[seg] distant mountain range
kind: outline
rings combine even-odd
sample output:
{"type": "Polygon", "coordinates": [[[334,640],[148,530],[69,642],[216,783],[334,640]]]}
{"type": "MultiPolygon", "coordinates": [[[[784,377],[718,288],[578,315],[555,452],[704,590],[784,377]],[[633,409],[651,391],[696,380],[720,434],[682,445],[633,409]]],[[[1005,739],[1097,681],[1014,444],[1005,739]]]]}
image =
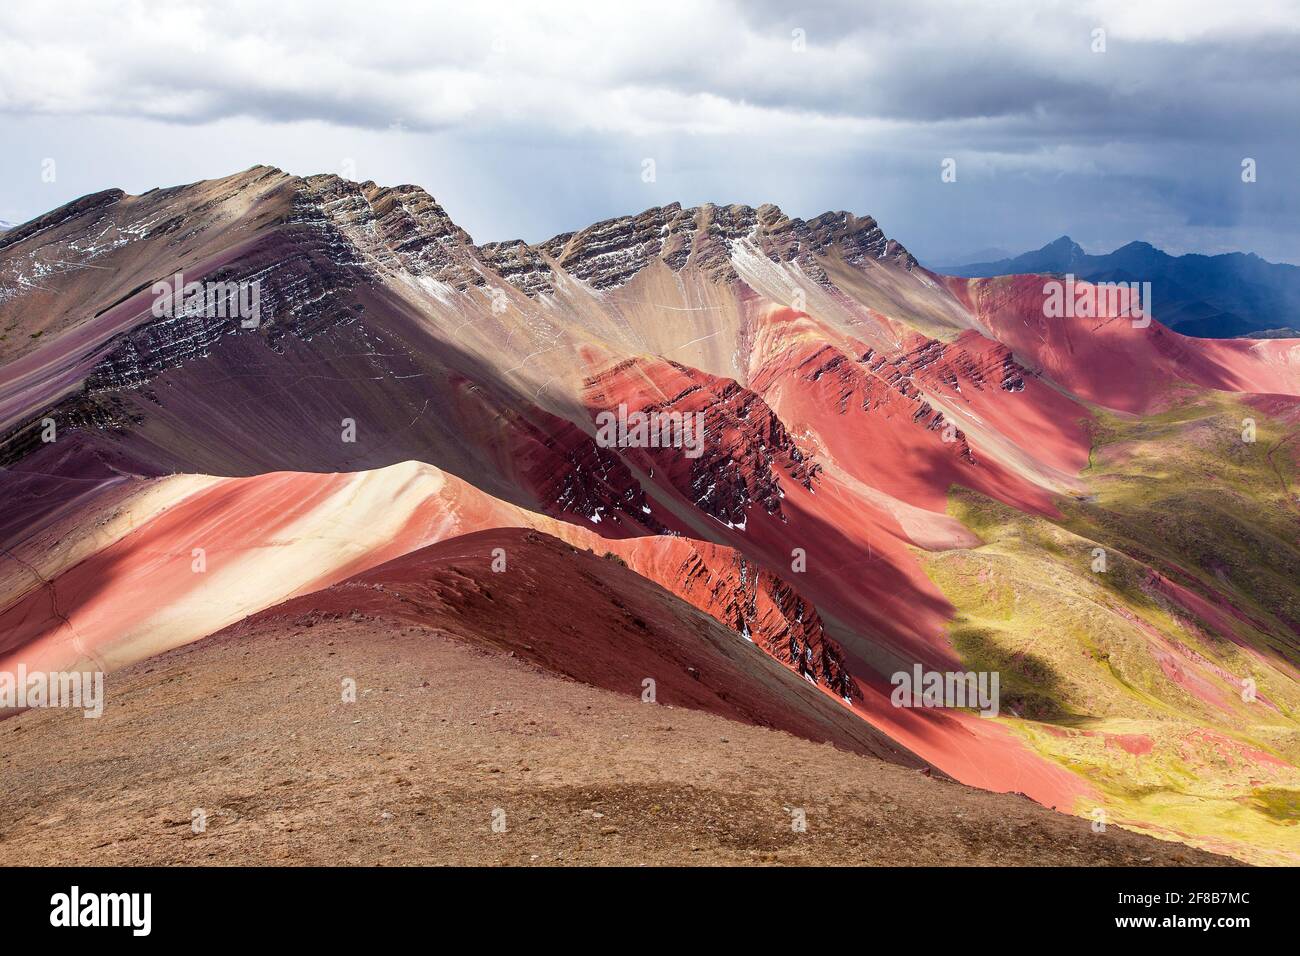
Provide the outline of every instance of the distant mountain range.
{"type": "Polygon", "coordinates": [[[1151,281],[1154,315],[1161,323],[1185,335],[1205,338],[1258,337],[1300,337],[1300,267],[1269,262],[1253,254],[1233,253],[1211,256],[1194,254],[1172,256],[1146,242],[1132,242],[1104,255],[1090,255],[1066,235],[1038,249],[1012,258],[936,268],[938,272],[967,278],[1036,273],[1071,274],[1092,281],[1134,282],[1151,281]]]}
{"type": "Polygon", "coordinates": [[[2,232],[12,228],[14,224],[4,220],[0,220],[0,232],[2,232]]]}

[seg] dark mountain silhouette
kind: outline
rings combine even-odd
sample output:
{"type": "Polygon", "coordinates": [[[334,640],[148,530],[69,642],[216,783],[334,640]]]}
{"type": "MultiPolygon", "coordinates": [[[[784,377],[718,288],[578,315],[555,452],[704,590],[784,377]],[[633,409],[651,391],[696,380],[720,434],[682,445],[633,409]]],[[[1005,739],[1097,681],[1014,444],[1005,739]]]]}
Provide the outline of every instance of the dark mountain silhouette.
{"type": "Polygon", "coordinates": [[[1070,273],[1091,281],[1128,282],[1151,281],[1155,314],[1163,324],[1183,334],[1200,338],[1263,337],[1299,337],[1300,293],[1300,267],[1269,262],[1254,254],[1233,253],[1210,256],[1195,254],[1172,256],[1146,242],[1132,242],[1104,255],[1090,255],[1066,235],[1038,249],[1009,259],[939,268],[938,272],[965,277],[991,277],[1004,275],[1046,273],[1057,274],[1070,273]]]}

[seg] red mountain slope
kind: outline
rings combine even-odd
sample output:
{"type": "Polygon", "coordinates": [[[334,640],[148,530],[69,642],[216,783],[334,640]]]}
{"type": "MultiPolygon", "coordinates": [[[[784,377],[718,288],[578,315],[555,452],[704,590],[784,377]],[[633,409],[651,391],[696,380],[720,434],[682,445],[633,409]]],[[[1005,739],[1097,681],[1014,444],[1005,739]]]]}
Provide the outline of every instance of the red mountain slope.
{"type": "Polygon", "coordinates": [[[915,767],[923,763],[788,670],[777,666],[753,644],[738,640],[734,632],[612,559],[599,557],[539,532],[501,528],[462,536],[408,554],[346,580],[254,615],[246,625],[255,628],[270,620],[308,620],[355,613],[444,629],[471,642],[485,642],[554,673],[621,693],[647,695],[652,680],[655,702],[703,710],[747,723],[781,729],[806,738],[915,767]],[[507,557],[504,570],[495,573],[486,557],[499,547],[507,557]]]}
{"type": "MultiPolygon", "coordinates": [[[[475,243],[424,190],[259,169],[134,197],[113,190],[68,205],[0,239],[0,554],[0,663],[121,665],[205,635],[290,598],[301,602],[428,546],[487,529],[529,528],[624,559],[631,569],[732,629],[737,648],[776,659],[826,704],[959,779],[1082,813],[1104,803],[1133,823],[1194,840],[1229,840],[1232,852],[1274,844],[1273,813],[1300,784],[1300,730],[1288,716],[1298,695],[1294,402],[1300,394],[1298,343],[1187,340],[1152,322],[1048,317],[1041,276],[963,281],[926,272],[872,220],[838,212],[800,221],[771,206],[660,207],[538,243],[475,243]],[[988,720],[958,707],[897,708],[889,701],[890,677],[914,667],[1003,674],[1004,709],[988,720]],[[181,272],[187,280],[261,284],[261,321],[253,327],[207,312],[157,316],[154,283],[181,272]],[[1174,772],[1205,734],[1234,735],[1284,769],[1250,776],[1216,767],[1207,788],[1174,772]],[[702,421],[699,448],[605,441],[598,423],[612,412],[702,421]],[[1119,773],[1089,746],[1136,735],[1167,742],[1119,773]],[[1233,703],[1248,673],[1272,707],[1266,716],[1233,703]]],[[[536,606],[563,615],[558,582],[537,581],[536,606]]],[[[625,677],[603,644],[596,665],[573,674],[598,683],[600,667],[625,677]]],[[[774,723],[783,699],[763,697],[746,706],[774,723]]],[[[478,580],[458,614],[489,613],[478,580]]],[[[721,685],[695,703],[721,706],[721,685]]]]}

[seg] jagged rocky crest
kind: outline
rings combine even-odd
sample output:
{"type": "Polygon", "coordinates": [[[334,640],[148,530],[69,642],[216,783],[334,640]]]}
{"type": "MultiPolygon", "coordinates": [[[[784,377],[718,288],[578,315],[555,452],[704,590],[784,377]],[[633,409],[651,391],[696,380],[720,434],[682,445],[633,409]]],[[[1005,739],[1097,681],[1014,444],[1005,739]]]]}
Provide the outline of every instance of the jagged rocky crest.
{"type": "MultiPolygon", "coordinates": [[[[887,238],[874,219],[845,212],[828,212],[808,221],[789,217],[774,205],[706,205],[684,209],[678,202],[605,221],[534,244],[514,240],[477,245],[424,189],[413,185],[382,187],[371,181],[356,183],[331,174],[292,178],[271,167],[256,167],[223,181],[233,193],[291,190],[293,212],[282,223],[328,233],[341,263],[374,271],[401,270],[460,291],[498,278],[531,296],[554,290],[559,270],[600,290],[620,286],[657,260],[674,271],[693,265],[718,281],[739,278],[729,260],[734,249],[743,244],[777,262],[797,262],[816,276],[818,256],[836,254],[853,265],[871,259],[913,268],[917,261],[897,242],[887,238]]],[[[75,221],[89,227],[87,219],[128,197],[120,190],[109,190],[76,200],[0,236],[0,251],[75,221]]],[[[155,223],[138,236],[147,238],[184,229],[187,222],[230,198],[222,195],[155,223]]],[[[206,183],[153,192],[176,203],[206,183]]]]}
{"type": "Polygon", "coordinates": [[[809,221],[787,217],[777,206],[766,204],[755,209],[744,205],[717,206],[712,204],[686,209],[677,203],[646,210],[639,215],[614,218],[530,247],[520,241],[481,247],[490,264],[501,263],[499,274],[531,296],[553,288],[554,266],[600,290],[620,286],[657,260],[675,272],[692,265],[719,282],[739,279],[731,260],[732,252],[742,243],[777,262],[798,262],[816,278],[824,278],[816,257],[836,253],[854,265],[867,259],[886,260],[910,269],[917,263],[900,244],[887,238],[874,219],[857,217],[847,212],[828,212],[809,221]]]}
{"type": "MultiPolygon", "coordinates": [[[[375,279],[413,283],[441,299],[475,289],[510,286],[531,297],[553,293],[566,276],[599,291],[619,287],[656,262],[673,271],[691,268],[718,282],[739,281],[732,253],[760,254],[775,262],[796,263],[816,281],[826,282],[818,257],[833,255],[855,265],[871,258],[911,269],[916,263],[902,246],[886,237],[874,220],[838,211],[806,221],[785,216],[776,206],[706,205],[686,210],[676,203],[604,222],[533,245],[518,240],[477,246],[426,191],[413,185],[386,187],[325,174],[299,178],[261,165],[234,176],[130,196],[115,188],[78,199],[0,235],[0,325],[12,327],[48,278],[86,267],[112,272],[113,253],[135,243],[162,244],[148,261],[165,262],[167,268],[135,275],[116,297],[103,302],[99,286],[69,309],[68,324],[78,323],[77,305],[95,316],[130,305],[141,317],[104,345],[79,394],[66,398],[50,412],[59,425],[126,425],[129,417],[113,404],[113,391],[144,387],[163,371],[206,356],[226,337],[254,334],[278,352],[287,336],[307,339],[329,328],[358,321],[366,309],[354,291],[375,279]],[[179,271],[211,282],[261,282],[261,327],[251,332],[223,317],[194,314],[148,316],[149,287],[179,271]],[[249,235],[232,256],[223,244],[227,231],[243,225],[249,235]]],[[[32,449],[40,418],[12,424],[0,440],[0,463],[12,463],[32,449]]],[[[35,349],[39,333],[9,348],[35,349]]]]}

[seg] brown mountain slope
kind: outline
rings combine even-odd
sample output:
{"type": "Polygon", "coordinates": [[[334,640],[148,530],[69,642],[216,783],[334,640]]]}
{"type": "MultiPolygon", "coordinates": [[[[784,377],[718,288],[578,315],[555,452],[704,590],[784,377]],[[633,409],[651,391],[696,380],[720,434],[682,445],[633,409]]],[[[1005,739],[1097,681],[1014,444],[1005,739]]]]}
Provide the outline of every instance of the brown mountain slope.
{"type": "MultiPolygon", "coordinates": [[[[67,651],[118,649],[107,669],[215,631],[256,611],[471,528],[525,524],[598,552],[606,550],[848,701],[875,732],[959,780],[1087,816],[1094,812],[1252,860],[1296,860],[1297,724],[1294,423],[1278,404],[1300,394],[1298,343],[1208,343],[1128,321],[1111,305],[1089,321],[1049,316],[1042,277],[952,281],[919,267],[870,220],[834,213],[801,223],[770,207],[660,207],[538,244],[475,245],[424,190],[257,170],[134,198],[115,191],[73,203],[0,239],[0,528],[0,653],[29,667],[67,651]],[[890,678],[914,667],[1001,674],[1004,706],[989,720],[957,707],[894,707],[890,678]],[[154,281],[180,272],[188,279],[261,284],[260,324],[251,327],[213,310],[156,315],[154,281]],[[689,448],[621,447],[597,435],[597,416],[628,410],[704,415],[704,442],[689,448]],[[458,482],[475,494],[447,502],[439,489],[458,482]],[[194,571],[195,549],[213,568],[194,571]]],[[[545,606],[557,620],[571,613],[559,592],[545,606]]]]}
{"type": "Polygon", "coordinates": [[[916,768],[927,766],[813,683],[772,660],[755,644],[626,566],[617,556],[599,557],[538,531],[504,528],[463,535],[404,555],[325,589],[298,597],[251,617],[246,624],[257,628],[265,622],[305,623],[326,615],[374,617],[445,630],[469,641],[513,654],[552,673],[617,692],[643,695],[650,680],[658,703],[704,710],[736,720],[779,729],[916,768]]]}
{"type": "MultiPolygon", "coordinates": [[[[733,673],[725,695],[711,685],[712,669],[731,656],[770,693],[803,691],[832,710],[837,705],[721,628],[697,638],[663,619],[635,621],[656,589],[616,564],[522,532],[507,553],[523,592],[543,576],[579,586],[574,601],[602,593],[599,605],[529,609],[532,623],[520,626],[514,586],[500,584],[489,597],[452,547],[426,558],[417,588],[410,560],[319,594],[318,607],[386,601],[384,615],[347,614],[293,601],[208,639],[125,669],[110,678],[105,716],[95,721],[55,711],[32,711],[0,724],[0,760],[6,784],[0,795],[0,845],[5,863],[612,864],[1189,864],[1230,862],[1201,852],[1051,812],[1021,797],[985,793],[916,770],[673,704],[692,694],[714,694],[717,709],[754,714],[762,695],[733,673]],[[631,645],[661,655],[658,704],[642,703],[639,683],[618,693],[559,678],[545,667],[604,673],[609,686],[628,684],[599,652],[631,645]],[[663,667],[679,653],[676,665],[699,666],[701,680],[663,667]],[[342,701],[343,680],[356,681],[356,702],[342,701]],[[399,594],[403,571],[413,581],[399,594]],[[206,827],[194,833],[196,811],[206,827]]],[[[659,603],[685,606],[662,591],[659,603]]]]}

